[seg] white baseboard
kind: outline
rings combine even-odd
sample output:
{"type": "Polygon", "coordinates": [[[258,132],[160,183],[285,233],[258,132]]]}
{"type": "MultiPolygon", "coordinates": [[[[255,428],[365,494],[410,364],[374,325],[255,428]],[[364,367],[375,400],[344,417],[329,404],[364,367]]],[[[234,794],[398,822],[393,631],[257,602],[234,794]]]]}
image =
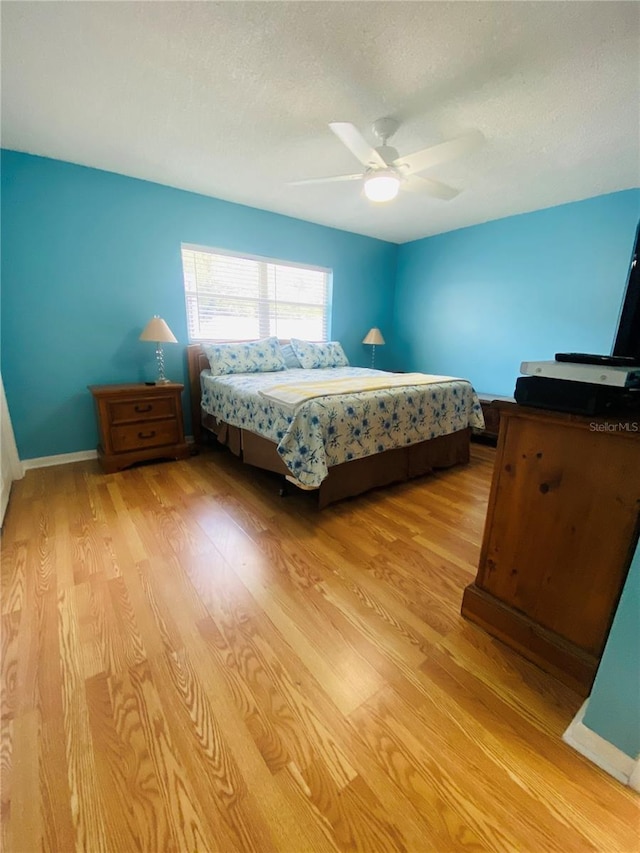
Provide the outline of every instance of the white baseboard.
{"type": "Polygon", "coordinates": [[[25,470],[47,467],[75,462],[88,460],[97,458],[97,450],[88,450],[35,458],[20,461],[25,470]]]}
{"type": "Polygon", "coordinates": [[[3,481],[0,491],[0,527],[3,524],[4,518],[8,504],[12,482],[10,481],[3,481]]]}
{"type": "Polygon", "coordinates": [[[640,792],[640,759],[634,759],[589,728],[582,722],[590,699],[586,699],[567,729],[561,738],[569,745],[616,779],[640,792]]]}
{"type": "MultiPolygon", "coordinates": [[[[23,470],[20,476],[24,476],[24,471],[32,469],[40,468],[89,460],[97,458],[97,450],[88,450],[75,452],[21,460],[20,464],[23,470]]],[[[186,436],[185,440],[187,444],[193,444],[194,440],[193,436],[186,436]]]]}

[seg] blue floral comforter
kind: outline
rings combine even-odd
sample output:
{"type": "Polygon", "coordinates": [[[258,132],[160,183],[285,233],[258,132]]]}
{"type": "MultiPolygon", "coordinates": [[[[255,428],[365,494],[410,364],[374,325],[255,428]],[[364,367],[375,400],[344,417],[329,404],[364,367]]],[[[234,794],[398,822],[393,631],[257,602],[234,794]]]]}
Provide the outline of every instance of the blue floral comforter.
{"type": "Polygon", "coordinates": [[[295,479],[307,487],[319,487],[331,466],[455,432],[470,426],[482,428],[484,424],[480,405],[476,393],[468,381],[455,379],[422,386],[408,386],[317,398],[305,402],[294,410],[260,396],[260,391],[277,384],[342,376],[378,376],[382,372],[354,366],[312,370],[294,369],[272,373],[260,373],[211,376],[207,370],[202,373],[202,408],[211,415],[234,426],[257,433],[275,442],[279,454],[295,479]]]}

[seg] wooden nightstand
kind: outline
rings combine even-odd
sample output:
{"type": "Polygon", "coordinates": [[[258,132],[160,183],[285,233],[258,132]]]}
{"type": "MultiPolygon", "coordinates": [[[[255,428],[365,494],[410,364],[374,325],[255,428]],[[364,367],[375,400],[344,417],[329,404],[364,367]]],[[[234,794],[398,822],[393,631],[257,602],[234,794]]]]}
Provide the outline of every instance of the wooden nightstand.
{"type": "Polygon", "coordinates": [[[514,398],[502,396],[478,393],[478,396],[485,422],[485,426],[484,431],[473,427],[472,434],[474,438],[496,444],[498,439],[500,423],[500,412],[499,408],[496,404],[502,402],[514,402],[514,398]]]}
{"type": "Polygon", "coordinates": [[[186,458],[189,454],[189,448],[185,442],[181,400],[183,384],[169,383],[160,385],[131,384],[88,386],[95,400],[100,437],[98,456],[103,470],[108,473],[120,470],[138,462],[164,458],[186,458]]]}

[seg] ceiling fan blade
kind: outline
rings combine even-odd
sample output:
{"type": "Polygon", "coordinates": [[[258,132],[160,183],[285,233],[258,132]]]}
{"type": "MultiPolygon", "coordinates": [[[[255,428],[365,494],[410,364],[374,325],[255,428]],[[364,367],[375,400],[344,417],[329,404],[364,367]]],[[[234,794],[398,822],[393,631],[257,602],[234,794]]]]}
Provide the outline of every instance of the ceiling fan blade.
{"type": "Polygon", "coordinates": [[[416,175],[412,175],[401,183],[401,190],[426,194],[439,199],[447,201],[456,197],[461,191],[440,182],[427,178],[416,175]]]}
{"type": "Polygon", "coordinates": [[[333,122],[329,124],[332,131],[363,165],[367,167],[371,166],[386,167],[387,165],[378,152],[366,142],[364,138],[358,130],[353,124],[345,122],[333,122]]]}
{"type": "Polygon", "coordinates": [[[479,147],[484,141],[484,135],[477,130],[448,141],[413,153],[395,160],[393,166],[402,167],[404,174],[411,175],[467,154],[479,147]]]}
{"type": "Polygon", "coordinates": [[[357,174],[353,174],[311,179],[289,182],[286,184],[289,186],[297,186],[313,184],[318,184],[359,180],[363,178],[362,172],[357,174]]]}

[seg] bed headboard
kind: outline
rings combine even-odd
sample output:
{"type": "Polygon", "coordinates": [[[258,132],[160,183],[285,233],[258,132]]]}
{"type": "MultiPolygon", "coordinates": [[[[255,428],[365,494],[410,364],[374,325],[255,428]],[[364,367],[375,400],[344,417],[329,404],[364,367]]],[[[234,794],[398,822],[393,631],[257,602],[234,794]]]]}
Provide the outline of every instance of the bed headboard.
{"type": "Polygon", "coordinates": [[[186,347],[187,354],[190,400],[190,406],[192,422],[192,431],[195,443],[200,445],[202,438],[201,413],[200,402],[201,404],[201,394],[200,375],[202,370],[209,368],[209,362],[207,357],[204,352],[201,344],[191,344],[186,347]]]}

